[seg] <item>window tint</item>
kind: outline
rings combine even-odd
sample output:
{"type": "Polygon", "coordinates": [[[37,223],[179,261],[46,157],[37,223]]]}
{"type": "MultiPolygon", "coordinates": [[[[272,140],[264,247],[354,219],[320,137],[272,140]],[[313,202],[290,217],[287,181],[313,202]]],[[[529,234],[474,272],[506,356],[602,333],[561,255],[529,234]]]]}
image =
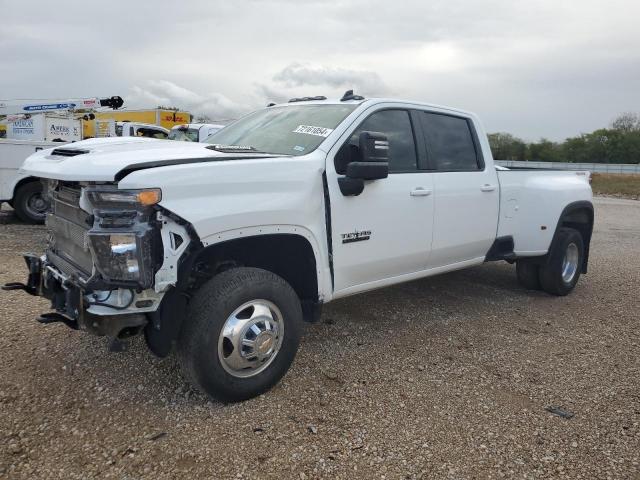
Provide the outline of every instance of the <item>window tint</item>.
{"type": "Polygon", "coordinates": [[[428,153],[437,170],[448,171],[466,171],[479,169],[478,161],[471,131],[467,120],[462,118],[439,114],[423,112],[422,120],[424,133],[427,144],[428,153]]]}
{"type": "Polygon", "coordinates": [[[384,110],[373,114],[364,121],[356,130],[351,137],[349,144],[354,145],[358,145],[360,131],[372,131],[382,133],[386,135],[389,143],[389,172],[400,172],[413,171],[417,170],[416,152],[413,134],[410,120],[408,112],[403,110],[384,110]]]}

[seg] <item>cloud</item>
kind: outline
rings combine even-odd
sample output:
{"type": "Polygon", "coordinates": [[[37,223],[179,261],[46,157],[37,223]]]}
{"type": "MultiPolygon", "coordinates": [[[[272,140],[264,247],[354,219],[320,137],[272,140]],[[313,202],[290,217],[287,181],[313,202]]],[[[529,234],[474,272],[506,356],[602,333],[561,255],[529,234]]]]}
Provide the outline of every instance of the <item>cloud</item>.
{"type": "Polygon", "coordinates": [[[285,91],[279,88],[264,84],[258,83],[254,85],[255,96],[256,94],[260,99],[264,99],[264,105],[271,102],[276,103],[284,103],[288,101],[292,96],[285,91]]]}
{"type": "Polygon", "coordinates": [[[368,96],[379,96],[388,90],[378,74],[371,71],[365,71],[355,70],[304,63],[293,62],[277,73],[273,76],[273,80],[289,87],[314,86],[326,86],[334,88],[340,87],[353,88],[356,92],[364,94],[368,96]]]}
{"type": "Polygon", "coordinates": [[[455,106],[477,112],[491,131],[505,130],[526,138],[547,137],[557,139],[604,126],[621,111],[639,111],[640,39],[640,3],[627,0],[538,0],[534,2],[515,2],[511,0],[406,0],[400,3],[381,0],[260,0],[233,2],[222,0],[191,0],[186,8],[150,8],[149,2],[131,2],[115,22],[99,21],[114,16],[111,3],[74,0],[63,2],[34,1],[35,9],[20,8],[20,2],[0,1],[2,14],[0,33],[0,98],[65,98],[122,95],[128,107],[150,108],[167,103],[215,118],[232,118],[269,103],[307,95],[339,96],[348,88],[367,96],[399,97],[455,106]]]}
{"type": "Polygon", "coordinates": [[[167,80],[147,80],[143,86],[137,85],[133,86],[130,94],[125,97],[125,108],[146,108],[160,106],[175,107],[189,111],[195,115],[205,114],[212,119],[220,121],[234,119],[239,117],[253,108],[249,105],[244,105],[233,101],[221,93],[215,92],[205,95],[200,94],[167,80]]]}

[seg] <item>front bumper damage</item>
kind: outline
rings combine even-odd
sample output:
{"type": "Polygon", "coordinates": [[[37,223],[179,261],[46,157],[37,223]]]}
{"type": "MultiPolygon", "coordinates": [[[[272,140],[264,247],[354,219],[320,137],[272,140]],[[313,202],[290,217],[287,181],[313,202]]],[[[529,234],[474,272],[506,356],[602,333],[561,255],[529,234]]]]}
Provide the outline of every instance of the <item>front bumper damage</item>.
{"type": "MultiPolygon", "coordinates": [[[[104,292],[87,292],[54,266],[48,263],[45,256],[40,257],[32,254],[24,255],[29,274],[26,283],[9,283],[3,286],[3,290],[22,290],[31,295],[44,297],[51,301],[52,312],[42,314],[37,320],[41,323],[46,324],[61,322],[73,329],[86,331],[94,335],[103,336],[116,340],[123,340],[140,332],[147,325],[147,317],[144,312],[150,300],[145,298],[145,293],[140,294],[131,290],[115,290],[117,296],[132,295],[124,304],[119,304],[119,299],[115,298],[108,304],[96,305],[96,298],[104,297],[104,292]],[[117,314],[105,314],[104,309],[111,309],[117,314]],[[96,313],[91,310],[96,307],[103,307],[96,313]],[[135,304],[141,305],[137,314],[135,304]]],[[[114,293],[106,293],[112,297],[114,293]]]]}
{"type": "Polygon", "coordinates": [[[71,182],[48,181],[45,188],[51,201],[51,211],[47,214],[48,239],[44,255],[23,255],[29,272],[26,283],[10,283],[1,288],[5,290],[22,290],[31,295],[47,298],[51,303],[52,311],[41,315],[37,320],[44,324],[60,322],[72,328],[112,339],[111,349],[121,350],[116,343],[145,331],[148,343],[151,336],[155,341],[154,346],[164,341],[162,351],[166,350],[164,343],[169,342],[161,325],[166,312],[172,312],[173,317],[182,313],[166,303],[185,304],[175,292],[178,281],[178,271],[194,237],[183,220],[157,206],[130,202],[131,197],[143,193],[157,193],[155,200],[161,198],[158,189],[134,190],[118,190],[112,185],[82,185],[71,182]]]}

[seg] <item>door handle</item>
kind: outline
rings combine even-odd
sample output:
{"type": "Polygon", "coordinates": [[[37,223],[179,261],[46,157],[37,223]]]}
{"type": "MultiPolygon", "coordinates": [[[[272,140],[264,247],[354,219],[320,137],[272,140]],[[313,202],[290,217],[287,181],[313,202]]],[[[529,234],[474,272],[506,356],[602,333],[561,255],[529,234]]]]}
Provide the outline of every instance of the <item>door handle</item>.
{"type": "Polygon", "coordinates": [[[414,189],[410,192],[411,197],[412,196],[427,196],[432,194],[432,190],[430,189],[426,189],[422,187],[418,187],[414,189]]]}
{"type": "Polygon", "coordinates": [[[496,186],[494,185],[486,184],[482,186],[481,187],[481,191],[484,192],[491,192],[495,190],[496,188],[496,186]]]}

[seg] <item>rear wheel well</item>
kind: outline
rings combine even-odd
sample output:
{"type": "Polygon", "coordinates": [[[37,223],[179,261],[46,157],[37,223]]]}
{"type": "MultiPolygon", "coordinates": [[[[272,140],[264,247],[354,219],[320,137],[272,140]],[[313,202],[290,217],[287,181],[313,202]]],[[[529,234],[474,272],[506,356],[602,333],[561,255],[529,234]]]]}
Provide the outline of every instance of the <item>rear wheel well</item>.
{"type": "Polygon", "coordinates": [[[319,305],[317,265],[312,246],[306,238],[295,234],[268,234],[236,239],[223,242],[204,248],[198,255],[194,263],[195,271],[207,278],[234,267],[249,267],[260,268],[276,274],[290,284],[302,302],[306,320],[314,320],[315,315],[311,310],[319,305]]]}
{"type": "Polygon", "coordinates": [[[581,235],[584,245],[584,256],[582,268],[582,273],[587,273],[587,268],[588,262],[590,241],[592,234],[594,219],[594,215],[593,208],[590,203],[584,201],[585,205],[581,204],[565,209],[559,221],[556,233],[562,228],[569,228],[577,230],[581,235]]]}

